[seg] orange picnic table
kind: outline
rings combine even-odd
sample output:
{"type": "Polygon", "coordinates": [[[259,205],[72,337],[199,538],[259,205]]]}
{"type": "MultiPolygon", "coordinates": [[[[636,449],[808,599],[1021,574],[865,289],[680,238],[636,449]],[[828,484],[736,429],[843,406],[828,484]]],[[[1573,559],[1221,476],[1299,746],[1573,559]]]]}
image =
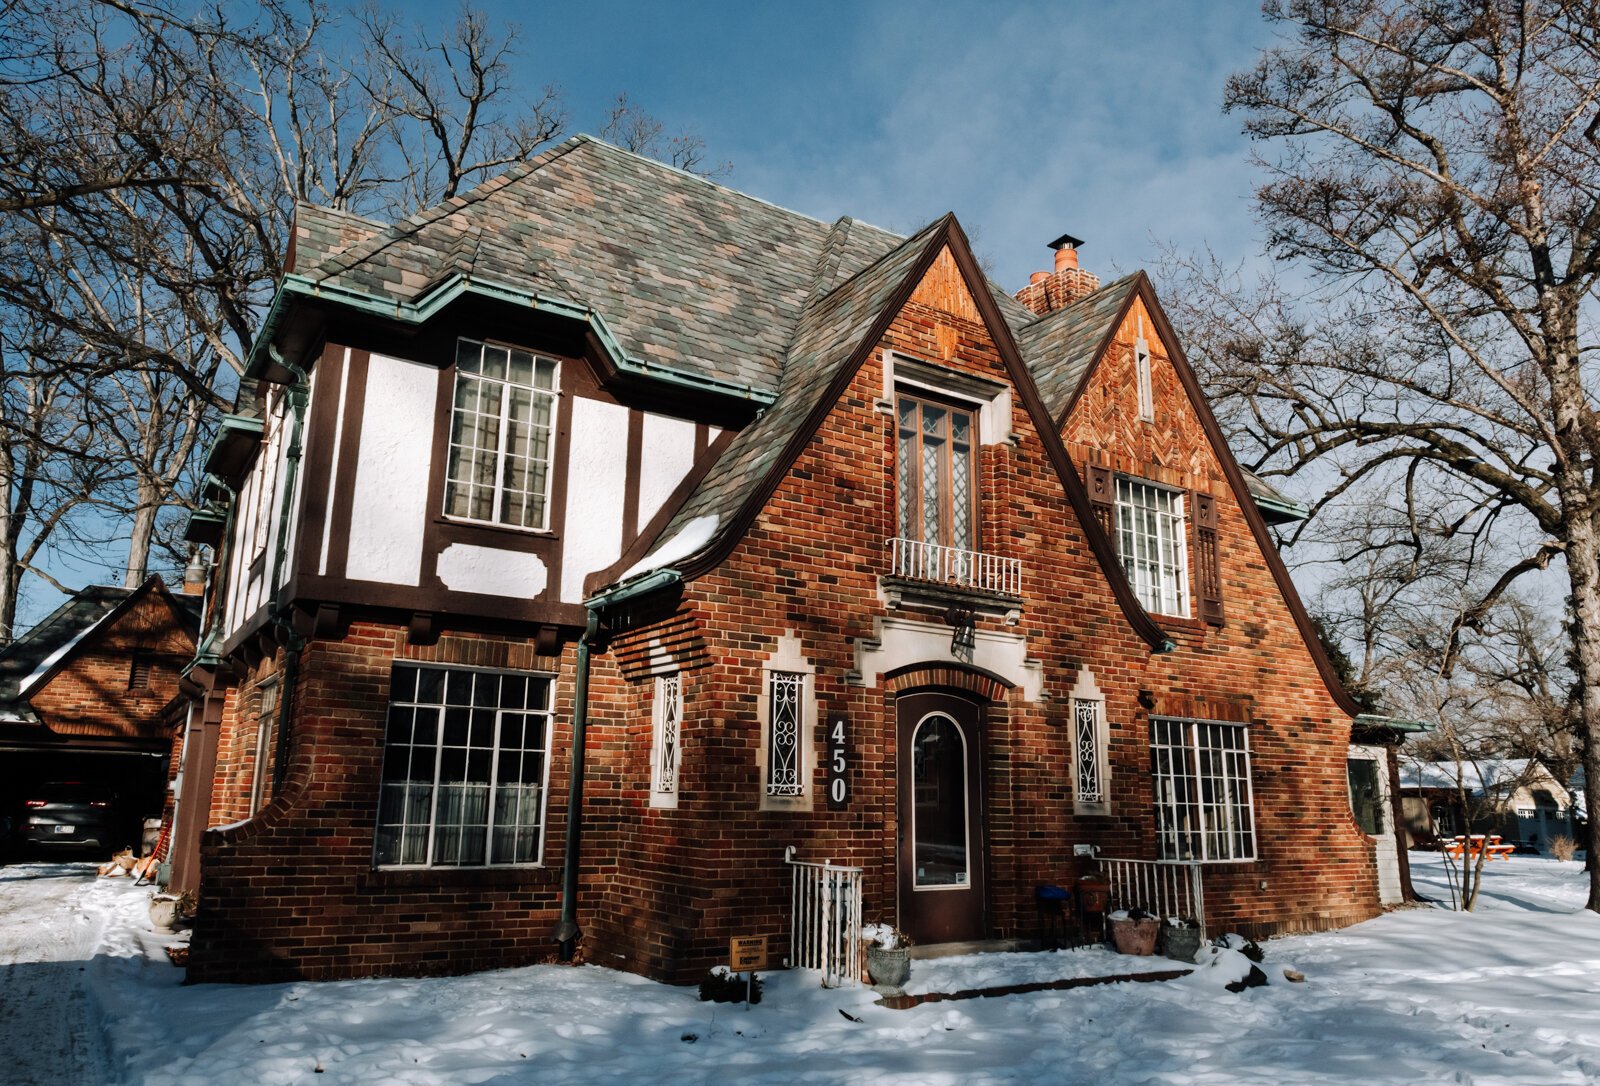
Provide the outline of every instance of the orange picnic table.
{"type": "Polygon", "coordinates": [[[1478,834],[1469,836],[1459,835],[1452,840],[1443,843],[1442,850],[1452,858],[1476,860],[1481,852],[1485,854],[1485,862],[1496,859],[1508,859],[1515,850],[1515,845],[1503,844],[1501,835],[1487,835],[1478,834]]]}

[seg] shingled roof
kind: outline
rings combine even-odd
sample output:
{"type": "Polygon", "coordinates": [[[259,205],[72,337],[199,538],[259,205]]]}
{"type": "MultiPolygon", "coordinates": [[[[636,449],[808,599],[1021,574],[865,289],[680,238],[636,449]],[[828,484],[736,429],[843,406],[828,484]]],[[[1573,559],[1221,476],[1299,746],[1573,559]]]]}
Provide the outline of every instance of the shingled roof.
{"type": "Polygon", "coordinates": [[[1108,284],[1072,303],[1036,319],[1015,331],[1016,337],[1050,415],[1059,425],[1070,403],[1136,289],[1143,273],[1134,273],[1108,284]]]}

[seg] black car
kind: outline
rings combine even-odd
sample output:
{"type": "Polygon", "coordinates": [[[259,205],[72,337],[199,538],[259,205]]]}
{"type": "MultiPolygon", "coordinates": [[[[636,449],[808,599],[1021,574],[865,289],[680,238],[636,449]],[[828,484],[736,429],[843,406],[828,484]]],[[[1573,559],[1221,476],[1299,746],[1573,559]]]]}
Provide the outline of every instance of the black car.
{"type": "Polygon", "coordinates": [[[57,781],[42,784],[32,789],[24,803],[19,842],[25,848],[35,849],[90,848],[105,849],[113,847],[114,795],[105,787],[77,781],[57,781]]]}

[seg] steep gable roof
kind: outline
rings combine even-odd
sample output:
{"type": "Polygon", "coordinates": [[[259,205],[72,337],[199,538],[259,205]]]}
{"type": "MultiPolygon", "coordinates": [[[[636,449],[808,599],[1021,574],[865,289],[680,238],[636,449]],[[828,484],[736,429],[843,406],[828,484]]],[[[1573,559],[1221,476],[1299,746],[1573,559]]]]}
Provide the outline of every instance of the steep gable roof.
{"type": "Polygon", "coordinates": [[[75,593],[25,634],[0,652],[0,712],[9,711],[16,715],[26,715],[25,698],[51,674],[67,662],[76,648],[127,610],[136,600],[149,592],[158,590],[169,598],[184,623],[192,631],[198,628],[199,600],[194,597],[174,597],[157,577],[150,577],[136,589],[96,585],[86,587],[75,593]]]}
{"type": "MultiPolygon", "coordinates": [[[[1142,271],[1110,286],[1127,282],[1127,293],[1086,362],[1067,363],[1075,376],[1076,386],[1065,390],[1063,413],[1069,413],[1096,367],[1104,357],[1116,330],[1136,297],[1149,313],[1154,335],[1167,347],[1170,362],[1233,493],[1238,497],[1245,520],[1327,690],[1341,710],[1354,718],[1364,712],[1345,689],[1290,576],[1243,471],[1232,452],[1150,282],[1142,271]]],[[[1090,328],[1072,338],[1080,344],[1094,337],[1090,328]]],[[[1078,305],[1095,298],[1093,294],[1079,301],[1078,305]]],[[[1109,303],[1100,312],[1110,312],[1109,303]]]]}
{"type": "Polygon", "coordinates": [[[1138,272],[1112,282],[1066,306],[1033,320],[1017,329],[1017,339],[1048,410],[1059,428],[1096,362],[1105,349],[1131,303],[1144,272],[1138,272]]]}
{"type": "Polygon", "coordinates": [[[297,201],[291,237],[292,250],[286,263],[290,271],[313,266],[384,230],[386,225],[348,211],[297,201]]]}

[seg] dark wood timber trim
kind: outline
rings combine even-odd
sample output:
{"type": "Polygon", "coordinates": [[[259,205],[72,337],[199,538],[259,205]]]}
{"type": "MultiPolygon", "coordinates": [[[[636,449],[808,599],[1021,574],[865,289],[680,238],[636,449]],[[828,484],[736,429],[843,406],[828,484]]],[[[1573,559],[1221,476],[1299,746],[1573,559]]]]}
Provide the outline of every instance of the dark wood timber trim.
{"type": "MultiPolygon", "coordinates": [[[[367,380],[370,364],[370,351],[352,349],[348,358],[349,375],[344,406],[343,430],[339,442],[337,472],[328,506],[333,525],[329,541],[329,550],[326,576],[343,578],[347,571],[350,526],[353,510],[353,498],[360,452],[367,380]]],[[[317,565],[308,564],[304,573],[320,575],[320,552],[317,565]]]]}
{"type": "Polygon", "coordinates": [[[636,409],[629,409],[625,456],[625,478],[623,508],[621,512],[621,540],[632,540],[637,536],[643,445],[643,413],[636,409]]]}
{"type": "MultiPolygon", "coordinates": [[[[312,372],[313,390],[307,423],[299,483],[301,518],[295,533],[295,545],[286,574],[302,568],[316,570],[320,568],[322,537],[330,519],[331,479],[335,457],[335,436],[340,416],[347,408],[339,394],[346,372],[346,346],[329,342],[324,344],[319,361],[312,372]],[[311,465],[330,465],[329,470],[311,471],[311,465]]],[[[329,547],[333,547],[333,537],[341,526],[335,523],[329,533],[329,547]]]]}
{"type": "MultiPolygon", "coordinates": [[[[714,467],[736,436],[734,430],[724,430],[702,450],[691,470],[671,493],[651,519],[626,545],[621,557],[609,567],[588,575],[585,580],[585,596],[590,595],[614,581],[620,574],[645,557],[683,504],[714,467]]],[[[697,441],[700,431],[708,431],[708,427],[698,426],[697,441]]]]}

